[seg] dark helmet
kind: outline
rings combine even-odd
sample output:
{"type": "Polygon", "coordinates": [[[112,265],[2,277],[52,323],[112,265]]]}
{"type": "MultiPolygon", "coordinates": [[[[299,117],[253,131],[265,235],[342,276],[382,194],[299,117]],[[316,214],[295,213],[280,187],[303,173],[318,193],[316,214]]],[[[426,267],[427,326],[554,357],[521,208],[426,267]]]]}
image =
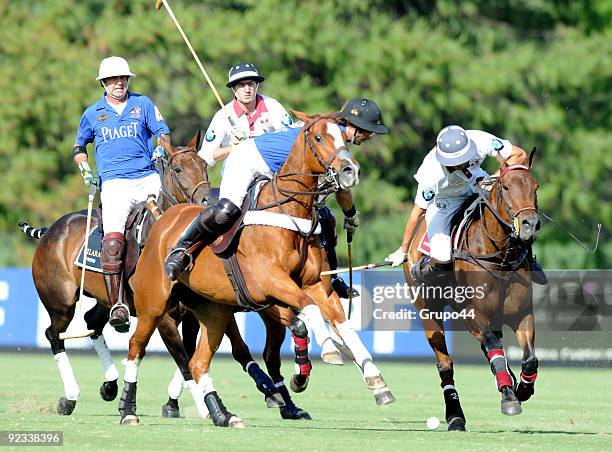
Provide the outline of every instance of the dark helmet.
{"type": "Polygon", "coordinates": [[[388,133],[388,129],[383,122],[381,113],[379,108],[375,102],[371,100],[363,98],[352,98],[345,103],[340,112],[340,116],[346,120],[351,124],[366,131],[378,134],[384,134],[388,133]]]}
{"type": "Polygon", "coordinates": [[[229,89],[230,88],[239,81],[244,80],[253,80],[259,83],[264,81],[265,79],[263,76],[259,75],[257,68],[251,63],[241,62],[232,66],[228,73],[228,81],[226,85],[229,89]]]}

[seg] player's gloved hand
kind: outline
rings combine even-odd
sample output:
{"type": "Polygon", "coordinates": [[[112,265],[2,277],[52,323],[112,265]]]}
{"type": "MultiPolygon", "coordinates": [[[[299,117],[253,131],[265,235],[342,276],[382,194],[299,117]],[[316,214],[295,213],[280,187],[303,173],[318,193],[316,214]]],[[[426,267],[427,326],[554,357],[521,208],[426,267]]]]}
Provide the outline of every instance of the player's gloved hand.
{"type": "Polygon", "coordinates": [[[385,262],[387,262],[391,263],[391,266],[394,267],[401,265],[405,261],[407,257],[407,253],[403,251],[401,247],[399,249],[390,254],[385,258],[385,262]]]}
{"type": "Polygon", "coordinates": [[[154,150],[153,154],[152,155],[152,161],[154,162],[161,158],[162,159],[166,157],[166,153],[164,148],[160,145],[158,145],[154,150]]]}
{"type": "Polygon", "coordinates": [[[247,139],[247,137],[240,127],[236,125],[236,126],[232,127],[232,128],[229,135],[230,139],[230,145],[236,145],[243,141],[247,139]]]}
{"type": "Polygon", "coordinates": [[[98,180],[97,176],[93,173],[87,162],[80,162],[79,167],[80,171],[85,183],[88,187],[91,185],[98,185],[98,180]]]}
{"type": "Polygon", "coordinates": [[[344,223],[343,227],[347,230],[348,233],[353,234],[356,230],[359,225],[359,211],[353,208],[354,210],[354,214],[350,215],[345,214],[344,223]]]}

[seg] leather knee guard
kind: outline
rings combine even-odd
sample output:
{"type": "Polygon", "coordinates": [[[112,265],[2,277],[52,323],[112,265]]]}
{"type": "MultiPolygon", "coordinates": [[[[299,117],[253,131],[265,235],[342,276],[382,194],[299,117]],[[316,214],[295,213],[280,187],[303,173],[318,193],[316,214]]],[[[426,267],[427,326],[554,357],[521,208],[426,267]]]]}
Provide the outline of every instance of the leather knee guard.
{"type": "Polygon", "coordinates": [[[123,262],[123,256],[125,252],[126,244],[125,238],[123,233],[113,232],[104,235],[102,242],[101,260],[102,264],[102,269],[105,273],[116,274],[122,272],[123,262]]]}

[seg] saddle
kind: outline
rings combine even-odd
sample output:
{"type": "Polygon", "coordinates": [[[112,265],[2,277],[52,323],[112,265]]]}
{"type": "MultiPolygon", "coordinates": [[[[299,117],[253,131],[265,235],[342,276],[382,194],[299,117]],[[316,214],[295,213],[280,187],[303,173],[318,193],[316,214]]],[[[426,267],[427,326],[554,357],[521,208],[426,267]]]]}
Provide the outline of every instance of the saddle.
{"type": "MultiPolygon", "coordinates": [[[[482,201],[480,199],[478,194],[472,194],[469,198],[468,197],[454,215],[451,221],[451,232],[452,254],[454,259],[460,240],[465,232],[468,221],[476,221],[480,216],[480,209],[477,208],[482,201]]],[[[419,242],[418,251],[430,257],[430,247],[427,233],[426,229],[419,242]]]]}
{"type": "MultiPolygon", "coordinates": [[[[280,214],[265,212],[257,209],[258,197],[264,185],[272,180],[268,176],[260,175],[251,184],[241,207],[241,214],[229,230],[210,245],[211,249],[222,261],[227,274],[234,289],[237,305],[244,311],[259,311],[267,308],[276,302],[275,301],[262,305],[256,303],[252,297],[245,281],[237,259],[236,254],[241,234],[245,226],[251,224],[267,225],[301,232],[307,236],[320,233],[320,226],[318,222],[318,218],[313,221],[295,218],[280,214]]],[[[307,247],[304,245],[303,260],[305,261],[307,247]]]]}
{"type": "MultiPolygon", "coordinates": [[[[127,219],[125,228],[126,248],[126,253],[124,259],[124,269],[123,273],[126,281],[134,273],[137,262],[155,219],[146,206],[146,202],[142,202],[135,205],[127,219]]],[[[85,267],[88,270],[100,273],[104,273],[101,267],[101,255],[102,239],[104,235],[102,220],[102,212],[101,207],[97,207],[92,213],[92,218],[96,219],[96,224],[90,230],[88,242],[88,252],[85,267]]],[[[84,241],[74,263],[82,269],[83,266],[84,241]]],[[[84,210],[79,213],[86,215],[88,211],[84,210]]]]}

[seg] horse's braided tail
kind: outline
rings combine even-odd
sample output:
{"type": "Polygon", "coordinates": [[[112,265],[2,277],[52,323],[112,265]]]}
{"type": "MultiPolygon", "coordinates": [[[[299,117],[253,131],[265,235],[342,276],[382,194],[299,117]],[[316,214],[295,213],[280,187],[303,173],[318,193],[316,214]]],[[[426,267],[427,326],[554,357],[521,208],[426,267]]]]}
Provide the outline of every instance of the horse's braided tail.
{"type": "Polygon", "coordinates": [[[18,225],[21,230],[27,235],[32,238],[39,239],[44,235],[48,228],[34,228],[30,226],[28,222],[24,221],[18,223],[18,225]]]}

